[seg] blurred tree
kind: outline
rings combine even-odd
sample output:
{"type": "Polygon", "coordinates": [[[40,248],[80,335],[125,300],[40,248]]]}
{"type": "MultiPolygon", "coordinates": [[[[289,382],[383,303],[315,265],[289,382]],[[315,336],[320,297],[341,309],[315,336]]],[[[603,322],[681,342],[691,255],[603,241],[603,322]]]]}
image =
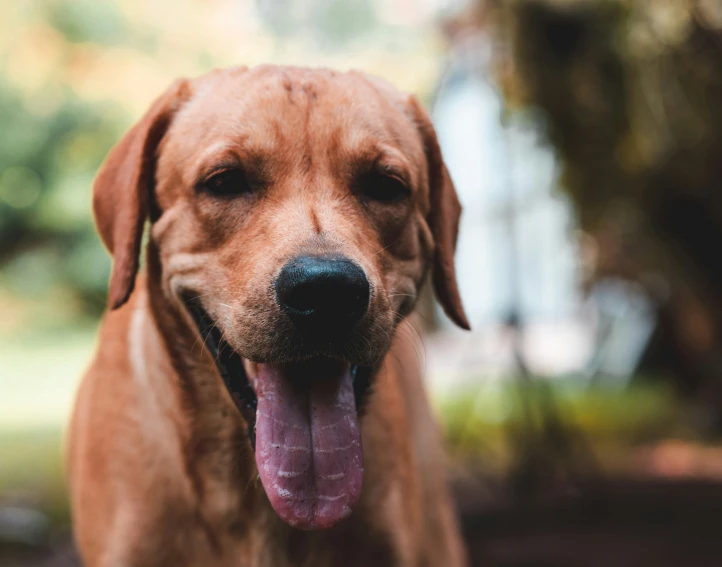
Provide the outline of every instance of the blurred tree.
{"type": "Polygon", "coordinates": [[[505,82],[508,100],[542,109],[546,134],[562,159],[564,174],[561,186],[574,200],[583,227],[596,237],[599,249],[596,276],[615,275],[640,281],[660,304],[668,329],[656,337],[663,342],[661,352],[686,389],[703,393],[722,409],[722,388],[717,386],[722,369],[722,268],[717,251],[722,242],[722,193],[718,187],[722,169],[722,33],[722,4],[716,0],[568,0],[506,0],[498,4],[499,31],[512,39],[514,65],[511,79],[505,82]]]}
{"type": "Polygon", "coordinates": [[[257,7],[264,22],[279,36],[290,36],[296,34],[307,34],[322,41],[336,46],[352,41],[370,30],[376,23],[370,0],[256,0],[257,7]]]}
{"type": "Polygon", "coordinates": [[[82,63],[72,43],[108,40],[113,25],[97,28],[95,18],[108,22],[118,22],[118,18],[99,13],[100,4],[84,3],[95,7],[86,12],[82,6],[57,2],[46,2],[34,6],[28,25],[15,32],[17,44],[5,51],[0,59],[0,123],[4,126],[0,141],[0,263],[3,273],[3,283],[12,290],[38,294],[47,293],[53,286],[63,285],[74,291],[84,308],[96,313],[103,307],[109,262],[95,234],[89,212],[89,195],[93,174],[123,127],[123,113],[108,103],[92,103],[79,97],[71,83],[73,68],[82,63]],[[47,56],[55,64],[44,69],[26,67],[47,56]]]}

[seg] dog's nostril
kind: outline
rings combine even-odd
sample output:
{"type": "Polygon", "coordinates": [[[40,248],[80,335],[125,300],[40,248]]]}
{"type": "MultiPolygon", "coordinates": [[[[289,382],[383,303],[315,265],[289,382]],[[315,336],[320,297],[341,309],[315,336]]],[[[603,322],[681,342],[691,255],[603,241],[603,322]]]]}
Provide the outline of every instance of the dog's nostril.
{"type": "Polygon", "coordinates": [[[278,293],[281,298],[282,304],[298,311],[304,314],[310,314],[316,308],[320,298],[319,290],[315,286],[302,283],[300,285],[296,285],[285,293],[278,293]]]}
{"type": "Polygon", "coordinates": [[[283,268],[276,281],[275,287],[279,305],[296,322],[322,322],[339,325],[351,325],[360,319],[368,308],[370,290],[368,281],[362,269],[350,260],[324,257],[306,256],[294,259],[283,268]]]}

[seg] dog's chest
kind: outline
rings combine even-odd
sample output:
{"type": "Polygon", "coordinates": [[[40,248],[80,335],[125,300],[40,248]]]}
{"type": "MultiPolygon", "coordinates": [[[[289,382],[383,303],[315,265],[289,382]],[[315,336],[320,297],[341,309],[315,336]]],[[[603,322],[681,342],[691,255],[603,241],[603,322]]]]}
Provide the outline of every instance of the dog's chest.
{"type": "Polygon", "coordinates": [[[193,567],[333,567],[340,565],[347,567],[359,567],[371,565],[375,567],[395,567],[403,564],[390,534],[371,529],[367,522],[360,518],[354,518],[330,530],[321,532],[305,532],[292,529],[281,522],[267,503],[250,516],[222,526],[199,526],[194,537],[187,540],[204,541],[203,545],[196,548],[193,567]]]}

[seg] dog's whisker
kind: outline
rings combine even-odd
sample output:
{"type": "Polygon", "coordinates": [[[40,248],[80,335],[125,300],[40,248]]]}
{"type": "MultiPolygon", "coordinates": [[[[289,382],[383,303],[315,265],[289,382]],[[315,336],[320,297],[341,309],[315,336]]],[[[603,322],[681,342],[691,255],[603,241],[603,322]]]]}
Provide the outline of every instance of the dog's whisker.
{"type": "Polygon", "coordinates": [[[406,325],[400,325],[399,328],[400,336],[408,340],[414,350],[414,352],[421,367],[425,370],[426,366],[427,355],[426,348],[422,333],[418,330],[411,320],[407,319],[408,326],[406,325]],[[421,350],[419,350],[419,346],[423,351],[423,355],[421,350]]]}
{"type": "Polygon", "coordinates": [[[374,253],[372,257],[375,257],[381,253],[397,243],[400,240],[401,236],[398,236],[397,238],[386,246],[382,248],[378,251],[374,253]]]}

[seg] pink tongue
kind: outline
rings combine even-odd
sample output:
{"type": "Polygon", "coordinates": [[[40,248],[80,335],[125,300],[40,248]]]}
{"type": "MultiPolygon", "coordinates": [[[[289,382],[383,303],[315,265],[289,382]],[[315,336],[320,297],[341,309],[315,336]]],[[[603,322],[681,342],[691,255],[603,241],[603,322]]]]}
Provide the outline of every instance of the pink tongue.
{"type": "Polygon", "coordinates": [[[272,506],[278,515],[291,526],[307,530],[331,527],[349,515],[360,494],[363,475],[363,459],[359,426],[349,364],[325,360],[322,364],[301,364],[290,366],[259,364],[252,365],[255,371],[250,378],[258,399],[256,429],[256,460],[262,483],[272,506]]]}

